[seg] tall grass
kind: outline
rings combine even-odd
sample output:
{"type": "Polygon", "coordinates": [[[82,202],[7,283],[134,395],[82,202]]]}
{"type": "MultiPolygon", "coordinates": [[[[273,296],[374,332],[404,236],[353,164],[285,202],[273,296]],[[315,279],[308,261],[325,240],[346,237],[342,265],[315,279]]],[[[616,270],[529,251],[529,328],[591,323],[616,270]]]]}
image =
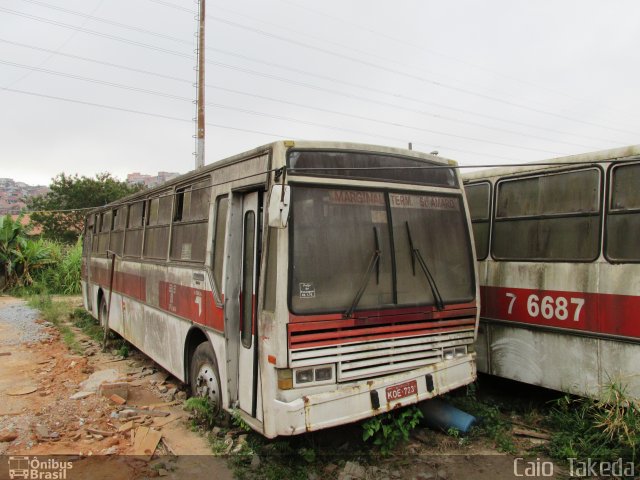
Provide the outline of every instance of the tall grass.
{"type": "Polygon", "coordinates": [[[53,242],[52,255],[55,261],[46,268],[40,270],[34,278],[33,284],[27,289],[26,293],[45,293],[69,295],[80,294],[81,288],[82,242],[79,240],[74,246],[68,246],[53,242]]]}
{"type": "Polygon", "coordinates": [[[583,459],[590,458],[603,461],[612,461],[619,458],[634,462],[640,458],[640,407],[629,395],[624,385],[617,382],[613,382],[605,388],[601,399],[577,398],[566,396],[558,400],[550,412],[549,420],[555,431],[549,446],[549,452],[553,457],[561,459],[574,458],[583,459]]]}

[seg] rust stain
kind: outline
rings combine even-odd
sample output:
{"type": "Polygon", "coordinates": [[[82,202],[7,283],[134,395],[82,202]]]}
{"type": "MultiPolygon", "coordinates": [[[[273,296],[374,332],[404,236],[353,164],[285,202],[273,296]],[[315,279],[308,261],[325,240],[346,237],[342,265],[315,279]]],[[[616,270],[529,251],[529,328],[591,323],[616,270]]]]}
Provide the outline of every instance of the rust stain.
{"type": "Polygon", "coordinates": [[[305,417],[305,427],[307,432],[311,432],[312,431],[312,427],[310,419],[310,408],[311,406],[309,397],[305,396],[302,397],[304,403],[305,417]]]}

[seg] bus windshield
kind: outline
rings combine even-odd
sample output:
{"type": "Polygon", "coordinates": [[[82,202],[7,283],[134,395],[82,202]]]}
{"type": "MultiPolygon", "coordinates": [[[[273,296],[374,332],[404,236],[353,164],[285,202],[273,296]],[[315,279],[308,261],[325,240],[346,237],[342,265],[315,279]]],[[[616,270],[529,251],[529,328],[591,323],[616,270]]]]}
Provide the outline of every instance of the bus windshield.
{"type": "Polygon", "coordinates": [[[471,248],[461,196],[430,193],[397,193],[367,190],[356,190],[293,186],[292,190],[290,304],[292,312],[299,314],[343,312],[348,317],[353,311],[425,305],[441,308],[445,305],[472,301],[475,291],[471,248]]]}

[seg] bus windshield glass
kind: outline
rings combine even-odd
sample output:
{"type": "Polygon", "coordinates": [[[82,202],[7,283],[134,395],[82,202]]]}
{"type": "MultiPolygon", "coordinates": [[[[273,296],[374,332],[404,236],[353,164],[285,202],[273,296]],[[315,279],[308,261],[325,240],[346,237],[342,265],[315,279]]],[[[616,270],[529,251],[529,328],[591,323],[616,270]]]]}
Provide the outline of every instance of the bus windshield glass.
{"type": "Polygon", "coordinates": [[[294,186],[292,192],[291,238],[292,246],[290,302],[292,311],[297,314],[347,312],[387,308],[429,305],[440,308],[444,305],[468,302],[473,299],[475,290],[471,249],[461,196],[430,193],[393,193],[377,191],[294,186]]]}

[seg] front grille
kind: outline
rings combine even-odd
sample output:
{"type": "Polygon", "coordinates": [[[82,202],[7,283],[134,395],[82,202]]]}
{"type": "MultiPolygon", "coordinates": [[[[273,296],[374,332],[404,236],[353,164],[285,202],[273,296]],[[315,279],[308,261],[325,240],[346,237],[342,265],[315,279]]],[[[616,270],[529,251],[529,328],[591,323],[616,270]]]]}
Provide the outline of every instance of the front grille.
{"type": "Polygon", "coordinates": [[[292,368],[333,363],[337,364],[337,380],[344,381],[377,376],[412,369],[443,361],[443,349],[473,343],[475,318],[461,318],[437,321],[412,321],[384,325],[360,324],[336,326],[336,322],[328,322],[326,327],[319,325],[325,322],[308,323],[295,326],[290,325],[289,337],[290,355],[290,364],[292,368]]]}

